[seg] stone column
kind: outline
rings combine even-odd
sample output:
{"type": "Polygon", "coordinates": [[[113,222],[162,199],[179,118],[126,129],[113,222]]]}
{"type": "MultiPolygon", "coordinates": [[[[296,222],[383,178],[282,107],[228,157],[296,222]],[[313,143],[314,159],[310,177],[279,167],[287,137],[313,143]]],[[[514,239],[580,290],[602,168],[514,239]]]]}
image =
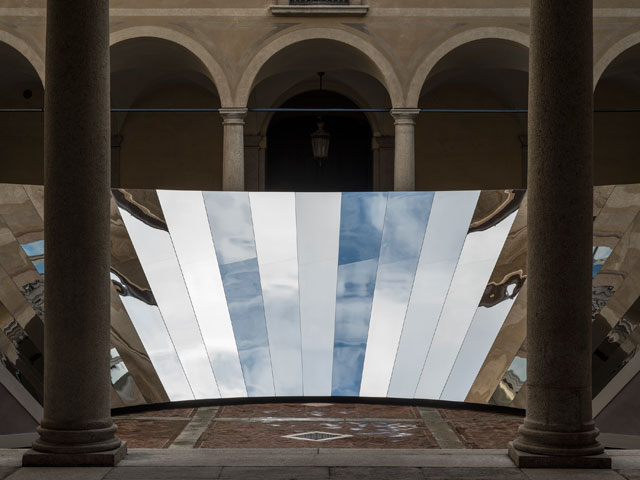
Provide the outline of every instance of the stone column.
{"type": "Polygon", "coordinates": [[[45,255],[46,262],[45,303],[46,312],[45,341],[44,415],[31,451],[23,455],[23,466],[43,466],[115,465],[126,453],[126,447],[115,435],[116,428],[110,415],[110,240],[109,236],[110,180],[109,8],[109,0],[69,0],[64,2],[49,0],[47,4],[45,118],[45,255]]]}
{"type": "Polygon", "coordinates": [[[394,191],[415,191],[415,119],[419,113],[419,109],[402,109],[392,109],[390,114],[394,117],[395,123],[395,144],[394,177],[394,191]]]}
{"type": "Polygon", "coordinates": [[[563,467],[610,468],[610,458],[602,454],[603,448],[596,440],[598,433],[592,418],[591,371],[591,283],[593,160],[593,102],[592,98],[593,18],[592,0],[532,0],[528,136],[529,148],[528,186],[527,377],[527,414],[519,436],[510,446],[509,453],[519,467],[563,467]]]}
{"type": "Polygon", "coordinates": [[[220,114],[223,119],[224,130],[223,153],[223,190],[238,191],[245,191],[244,178],[244,119],[247,113],[247,108],[231,108],[220,108],[220,114]]]}

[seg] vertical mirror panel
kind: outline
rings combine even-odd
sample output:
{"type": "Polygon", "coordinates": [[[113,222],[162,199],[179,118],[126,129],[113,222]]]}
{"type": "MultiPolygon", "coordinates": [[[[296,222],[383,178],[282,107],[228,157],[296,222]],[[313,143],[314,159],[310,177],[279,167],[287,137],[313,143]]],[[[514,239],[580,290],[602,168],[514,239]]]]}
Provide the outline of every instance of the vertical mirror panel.
{"type": "Polygon", "coordinates": [[[45,270],[44,259],[44,240],[37,240],[37,241],[21,245],[21,247],[40,275],[44,275],[45,270]]]}
{"type": "Polygon", "coordinates": [[[110,350],[110,369],[111,383],[115,391],[124,405],[138,405],[146,403],[146,402],[139,389],[134,378],[127,368],[120,354],[114,346],[110,350]]]}
{"type": "Polygon", "coordinates": [[[377,270],[387,198],[387,193],[343,193],[341,208],[339,258],[336,298],[336,317],[332,382],[332,394],[336,396],[355,396],[359,394],[377,270]]]}
{"type": "Polygon", "coordinates": [[[210,230],[202,193],[197,191],[159,191],[158,195],[196,316],[220,391],[221,397],[246,397],[246,390],[234,335],[210,230]]]}
{"type": "Polygon", "coordinates": [[[389,192],[388,197],[371,316],[360,392],[361,396],[371,396],[385,397],[387,393],[413,283],[434,196],[433,192],[389,192]]]}
{"type": "Polygon", "coordinates": [[[194,396],[161,314],[157,306],[146,303],[136,296],[130,295],[126,287],[127,283],[122,281],[115,273],[111,271],[111,279],[116,286],[122,302],[138,334],[168,396],[171,401],[188,400],[194,399],[194,396]]]}
{"type": "Polygon", "coordinates": [[[410,398],[414,396],[431,341],[453,277],[479,196],[478,190],[469,192],[437,192],[434,197],[408,306],[387,396],[410,398]]]}
{"type": "Polygon", "coordinates": [[[417,398],[439,399],[455,360],[493,270],[516,215],[517,211],[487,230],[468,233],[460,257],[429,351],[416,392],[417,398]]]}
{"type": "Polygon", "coordinates": [[[258,260],[273,373],[275,392],[277,396],[303,396],[302,373],[300,309],[298,281],[298,266],[296,232],[295,193],[249,193],[258,260]]]}
{"type": "Polygon", "coordinates": [[[331,396],[331,389],[335,318],[340,219],[341,193],[296,193],[296,209],[297,229],[302,347],[303,382],[304,394],[308,396],[331,396]]]}
{"type": "Polygon", "coordinates": [[[525,357],[517,355],[514,358],[497,387],[488,403],[496,405],[509,406],[514,400],[524,385],[527,379],[527,373],[526,369],[527,361],[525,357]]]}
{"type": "Polygon", "coordinates": [[[184,369],[196,399],[203,398],[216,398],[220,396],[211,365],[193,309],[172,241],[167,231],[152,227],[134,217],[121,207],[120,212],[157,303],[184,369]]]}
{"type": "Polygon", "coordinates": [[[274,396],[275,393],[266,325],[261,283],[254,236],[249,194],[244,192],[203,192],[204,199],[230,315],[248,396],[274,396]]]}
{"type": "Polygon", "coordinates": [[[611,248],[604,246],[593,246],[592,263],[592,278],[595,278],[598,273],[605,263],[608,258],[612,252],[611,248]]]}
{"type": "Polygon", "coordinates": [[[441,400],[464,401],[495,339],[518,295],[512,298],[506,298],[499,303],[490,307],[479,306],[464,340],[441,396],[441,400]]]}

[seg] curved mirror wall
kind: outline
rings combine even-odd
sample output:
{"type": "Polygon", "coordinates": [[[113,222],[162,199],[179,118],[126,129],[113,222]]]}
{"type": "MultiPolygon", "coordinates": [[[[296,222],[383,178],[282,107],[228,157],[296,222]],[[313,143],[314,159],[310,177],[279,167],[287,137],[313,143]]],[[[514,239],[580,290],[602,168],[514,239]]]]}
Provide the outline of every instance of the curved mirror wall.
{"type": "MultiPolygon", "coordinates": [[[[114,190],[111,213],[112,237],[112,348],[111,352],[112,406],[184,400],[246,397],[347,396],[437,399],[524,407],[526,384],[526,194],[522,191],[399,192],[379,193],[271,193],[128,190],[114,190]]],[[[594,197],[593,301],[594,342],[594,395],[607,394],[621,370],[640,369],[640,362],[632,362],[636,349],[640,288],[634,280],[640,256],[640,185],[597,187],[594,197]]],[[[46,260],[44,256],[42,187],[2,184],[0,202],[0,361],[38,401],[42,400],[42,327],[46,319],[42,301],[46,260]]]]}

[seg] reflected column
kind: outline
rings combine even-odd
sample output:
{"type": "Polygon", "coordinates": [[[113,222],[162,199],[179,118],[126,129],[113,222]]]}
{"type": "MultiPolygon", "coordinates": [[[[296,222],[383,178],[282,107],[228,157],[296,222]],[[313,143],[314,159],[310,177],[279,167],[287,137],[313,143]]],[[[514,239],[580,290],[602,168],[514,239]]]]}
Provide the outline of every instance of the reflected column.
{"type": "Polygon", "coordinates": [[[529,104],[528,229],[527,396],[527,414],[518,438],[510,445],[509,454],[519,467],[567,467],[610,468],[611,462],[596,439],[598,432],[592,419],[591,370],[591,282],[593,167],[593,102],[592,98],[593,20],[592,0],[532,0],[531,13],[530,91],[529,104]]]}
{"type": "Polygon", "coordinates": [[[47,4],[46,64],[48,81],[45,96],[45,230],[46,285],[44,415],[32,450],[23,456],[23,465],[77,466],[82,465],[115,465],[126,453],[126,448],[115,435],[116,428],[110,414],[110,235],[110,176],[109,13],[107,0],[92,1],[72,0],[65,2],[49,0],[47,4]]]}
{"type": "Polygon", "coordinates": [[[223,190],[238,191],[245,191],[244,166],[244,120],[248,111],[247,108],[233,107],[226,108],[221,108],[219,112],[223,119],[224,132],[223,149],[223,190]]]}

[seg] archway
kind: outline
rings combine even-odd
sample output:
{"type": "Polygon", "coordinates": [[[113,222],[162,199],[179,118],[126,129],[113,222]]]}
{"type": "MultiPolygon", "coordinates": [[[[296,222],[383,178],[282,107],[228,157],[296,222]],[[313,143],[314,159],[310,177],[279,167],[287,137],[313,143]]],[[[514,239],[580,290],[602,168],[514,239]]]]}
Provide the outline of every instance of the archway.
{"type": "MultiPolygon", "coordinates": [[[[267,133],[266,170],[266,191],[366,191],[372,189],[373,176],[371,143],[372,139],[372,132],[366,117],[361,112],[290,113],[280,112],[271,119],[267,133]],[[311,143],[311,134],[318,129],[318,122],[323,122],[323,129],[330,134],[329,154],[327,158],[320,160],[314,158],[311,143]]],[[[344,96],[325,90],[316,90],[297,95],[283,104],[283,108],[357,108],[357,105],[344,96]]]]}
{"type": "MultiPolygon", "coordinates": [[[[154,188],[216,190],[221,189],[223,129],[218,113],[150,112],[129,112],[112,114],[112,182],[114,186],[133,188],[154,188]]],[[[112,104],[114,108],[161,109],[218,108],[222,105],[209,70],[197,56],[183,46],[169,40],[152,37],[138,37],[116,43],[111,49],[112,79],[112,104]]]]}
{"type": "MultiPolygon", "coordinates": [[[[525,113],[422,113],[416,121],[416,190],[487,189],[522,188],[526,181],[526,139],[527,129],[525,113]]],[[[515,110],[527,108],[528,73],[528,50],[523,44],[508,40],[491,38],[475,40],[455,48],[435,63],[422,87],[418,107],[425,109],[515,110]]]]}
{"type": "MultiPolygon", "coordinates": [[[[15,112],[0,114],[0,183],[42,184],[44,179],[44,118],[41,112],[15,112]]],[[[16,49],[8,44],[0,41],[0,108],[17,109],[42,109],[44,102],[44,90],[38,72],[26,57],[16,49]]]]}
{"type": "Polygon", "coordinates": [[[604,70],[595,88],[594,97],[594,107],[598,112],[594,116],[594,182],[598,185],[606,185],[636,183],[640,183],[640,165],[638,158],[640,151],[637,142],[637,133],[640,129],[640,113],[628,111],[640,108],[640,44],[635,44],[622,52],[604,70]]]}
{"type": "MultiPolygon", "coordinates": [[[[260,146],[254,149],[250,145],[245,148],[245,178],[248,189],[300,190],[307,191],[383,190],[390,188],[379,179],[393,180],[390,175],[380,175],[380,170],[393,171],[393,149],[388,147],[383,155],[377,145],[387,139],[386,145],[393,144],[394,128],[392,118],[386,111],[374,112],[303,112],[276,113],[271,119],[271,113],[251,111],[247,118],[245,129],[245,139],[254,137],[260,146]],[[317,128],[317,116],[325,118],[325,126],[331,135],[329,159],[320,166],[311,153],[311,135],[317,128]],[[374,142],[376,149],[372,153],[372,138],[382,138],[381,142],[374,142]]],[[[367,108],[390,109],[393,103],[384,82],[390,81],[382,73],[383,69],[365,51],[336,39],[314,38],[286,44],[261,63],[261,68],[254,74],[253,87],[247,103],[250,108],[346,109],[367,108]],[[321,86],[318,72],[323,72],[321,86]]]]}

